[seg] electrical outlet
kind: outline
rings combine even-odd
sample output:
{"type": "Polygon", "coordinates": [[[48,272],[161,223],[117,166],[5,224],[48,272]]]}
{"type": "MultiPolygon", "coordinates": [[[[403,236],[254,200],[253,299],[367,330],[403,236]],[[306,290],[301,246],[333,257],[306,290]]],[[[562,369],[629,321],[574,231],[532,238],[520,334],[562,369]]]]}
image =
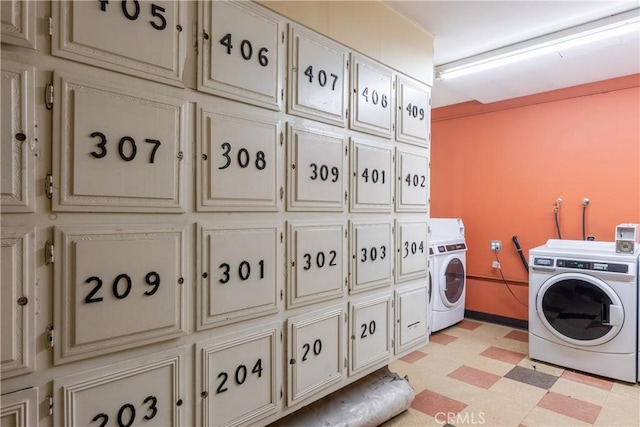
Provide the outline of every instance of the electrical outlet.
{"type": "Polygon", "coordinates": [[[495,252],[500,251],[501,251],[502,247],[502,243],[501,240],[491,240],[490,243],[490,250],[495,252]]]}

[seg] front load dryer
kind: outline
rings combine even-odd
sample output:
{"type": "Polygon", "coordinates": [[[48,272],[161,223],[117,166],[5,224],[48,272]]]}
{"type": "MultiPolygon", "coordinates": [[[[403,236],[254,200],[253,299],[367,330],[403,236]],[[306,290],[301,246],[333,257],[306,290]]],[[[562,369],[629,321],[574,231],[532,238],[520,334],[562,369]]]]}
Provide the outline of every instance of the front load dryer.
{"type": "Polygon", "coordinates": [[[616,254],[614,242],[577,241],[551,239],[544,245],[530,250],[529,301],[529,356],[534,359],[610,378],[631,382],[637,381],[638,299],[638,261],[639,251],[629,254],[616,254]]]}
{"type": "Polygon", "coordinates": [[[430,222],[431,244],[434,252],[432,273],[433,277],[433,303],[431,332],[436,332],[460,322],[464,317],[466,289],[466,245],[464,235],[464,226],[460,218],[432,218],[430,222]]]}

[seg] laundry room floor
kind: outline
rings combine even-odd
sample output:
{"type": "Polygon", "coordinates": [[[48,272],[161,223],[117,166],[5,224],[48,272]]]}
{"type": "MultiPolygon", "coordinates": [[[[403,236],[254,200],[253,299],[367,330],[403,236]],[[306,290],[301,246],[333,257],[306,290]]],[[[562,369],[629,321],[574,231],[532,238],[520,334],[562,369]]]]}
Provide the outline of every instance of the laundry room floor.
{"type": "Polygon", "coordinates": [[[416,396],[409,410],[382,424],[383,427],[466,426],[579,426],[636,427],[640,425],[640,386],[586,374],[528,359],[528,331],[500,325],[465,319],[456,325],[432,334],[427,345],[390,364],[390,370],[408,378],[416,396]]]}

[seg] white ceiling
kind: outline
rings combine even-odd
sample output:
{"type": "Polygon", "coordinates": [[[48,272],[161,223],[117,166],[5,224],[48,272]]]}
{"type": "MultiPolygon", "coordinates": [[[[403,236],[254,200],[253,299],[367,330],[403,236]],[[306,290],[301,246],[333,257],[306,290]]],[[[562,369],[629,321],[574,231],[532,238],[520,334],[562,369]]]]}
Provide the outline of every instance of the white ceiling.
{"type": "MultiPolygon", "coordinates": [[[[461,1],[399,1],[391,0],[384,3],[435,36],[434,65],[440,65],[602,18],[640,7],[640,0],[628,1],[484,1],[477,0],[461,1]]],[[[487,103],[633,74],[640,73],[640,34],[636,32],[585,47],[574,48],[570,51],[549,54],[535,59],[446,81],[435,80],[432,92],[432,106],[436,108],[472,100],[487,103]]]]}

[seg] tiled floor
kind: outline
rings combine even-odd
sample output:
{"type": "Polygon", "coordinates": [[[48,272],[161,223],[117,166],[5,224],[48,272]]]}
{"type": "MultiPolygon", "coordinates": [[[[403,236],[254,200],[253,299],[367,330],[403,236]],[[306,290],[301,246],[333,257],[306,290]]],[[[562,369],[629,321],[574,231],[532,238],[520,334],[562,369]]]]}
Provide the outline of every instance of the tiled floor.
{"type": "Polygon", "coordinates": [[[416,396],[409,410],[386,422],[383,427],[416,426],[528,426],[579,426],[636,427],[640,425],[640,386],[590,375],[528,359],[528,332],[499,325],[469,320],[464,320],[458,324],[432,335],[429,344],[389,365],[391,371],[408,376],[416,396]]]}

